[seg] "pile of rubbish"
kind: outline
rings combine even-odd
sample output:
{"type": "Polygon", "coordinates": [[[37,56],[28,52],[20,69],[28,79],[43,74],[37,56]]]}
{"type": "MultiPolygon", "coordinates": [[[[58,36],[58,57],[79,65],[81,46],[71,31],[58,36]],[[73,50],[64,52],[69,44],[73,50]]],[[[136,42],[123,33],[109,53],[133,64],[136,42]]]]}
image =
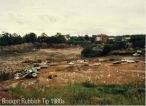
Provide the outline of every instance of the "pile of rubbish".
{"type": "Polygon", "coordinates": [[[43,62],[39,64],[34,64],[34,68],[33,66],[32,68],[21,72],[17,72],[14,76],[14,79],[27,78],[36,78],[38,76],[39,72],[39,70],[43,68],[47,68],[48,66],[46,62],[43,62]]]}
{"type": "Polygon", "coordinates": [[[31,68],[33,69],[26,70],[20,73],[21,72],[19,72],[14,75],[14,79],[26,78],[27,77],[32,78],[36,78],[39,73],[37,68],[35,67],[31,68]]]}
{"type": "Polygon", "coordinates": [[[120,60],[114,61],[111,63],[116,64],[120,64],[124,62],[131,63],[135,63],[137,61],[127,59],[124,59],[120,60]]]}
{"type": "Polygon", "coordinates": [[[88,60],[77,60],[75,61],[70,61],[66,62],[70,65],[79,64],[85,63],[83,64],[88,64],[88,60]]]}
{"type": "Polygon", "coordinates": [[[142,51],[141,50],[137,50],[133,55],[134,56],[141,56],[142,55],[142,51]]]}

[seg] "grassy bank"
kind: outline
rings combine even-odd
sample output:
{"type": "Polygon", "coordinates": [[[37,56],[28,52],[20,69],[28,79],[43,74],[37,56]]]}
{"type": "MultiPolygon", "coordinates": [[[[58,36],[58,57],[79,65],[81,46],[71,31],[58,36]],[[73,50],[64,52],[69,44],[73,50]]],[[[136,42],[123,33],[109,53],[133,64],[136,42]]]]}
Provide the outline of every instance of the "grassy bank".
{"type": "Polygon", "coordinates": [[[126,84],[122,85],[106,84],[99,84],[97,85],[91,82],[87,81],[83,83],[78,83],[66,85],[65,86],[53,87],[48,88],[44,86],[37,85],[34,87],[30,87],[24,90],[25,89],[17,88],[11,88],[9,91],[17,94],[20,95],[25,98],[45,98],[49,99],[54,98],[60,98],[64,100],[65,102],[65,104],[76,104],[81,105],[90,104],[95,105],[93,104],[106,105],[111,105],[109,104],[116,105],[144,105],[145,103],[145,88],[144,81],[142,81],[126,84]]]}

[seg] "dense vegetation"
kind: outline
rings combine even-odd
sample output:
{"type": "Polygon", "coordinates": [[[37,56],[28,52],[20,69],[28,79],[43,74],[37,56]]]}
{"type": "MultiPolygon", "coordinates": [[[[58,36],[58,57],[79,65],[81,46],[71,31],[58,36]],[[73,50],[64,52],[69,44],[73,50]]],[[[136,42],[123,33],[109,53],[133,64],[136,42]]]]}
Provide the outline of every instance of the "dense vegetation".
{"type": "Polygon", "coordinates": [[[104,43],[97,42],[93,44],[94,43],[87,45],[89,46],[84,46],[84,48],[82,52],[81,51],[81,55],[84,57],[88,57],[87,58],[89,57],[104,56],[108,54],[119,55],[130,55],[136,52],[136,50],[141,50],[143,55],[144,55],[145,49],[144,50],[145,46],[145,35],[124,35],[122,36],[117,36],[113,37],[116,39],[112,40],[108,40],[108,42],[104,43]],[[130,37],[130,39],[125,39],[125,37],[130,37]]]}
{"type": "Polygon", "coordinates": [[[51,36],[46,35],[48,34],[42,33],[41,35],[37,35],[34,33],[29,33],[23,36],[15,33],[13,34],[7,32],[3,32],[5,33],[0,34],[0,46],[6,46],[19,44],[28,43],[33,43],[37,48],[52,47],[68,47],[77,46],[81,46],[83,47],[83,51],[81,53],[82,56],[85,57],[90,57],[103,56],[109,54],[109,53],[114,54],[131,54],[135,51],[133,50],[139,50],[139,49],[144,51],[145,43],[145,35],[143,34],[132,35],[114,36],[109,36],[109,38],[113,37],[115,39],[110,39],[106,42],[103,42],[105,43],[96,40],[96,35],[88,36],[89,35],[79,36],[71,36],[68,34],[64,35],[60,33],[55,34],[57,35],[51,36]],[[130,37],[130,39],[126,39],[126,37],[130,37]]]}
{"type": "Polygon", "coordinates": [[[99,105],[144,105],[145,103],[145,85],[144,81],[142,81],[126,84],[121,85],[109,84],[99,84],[97,85],[92,82],[88,81],[85,81],[87,82],[71,84],[63,86],[53,87],[48,88],[44,86],[36,85],[36,87],[29,87],[29,91],[27,89],[17,88],[13,88],[9,89],[9,91],[17,94],[22,97],[27,98],[45,98],[49,100],[52,98],[60,98],[64,100],[65,102],[65,104],[80,105],[96,105],[94,104],[99,105]],[[30,90],[31,92],[30,94],[29,92],[30,90]]]}
{"type": "Polygon", "coordinates": [[[6,33],[1,34],[0,37],[0,46],[15,45],[15,44],[28,43],[37,43],[35,42],[44,43],[49,43],[47,44],[56,43],[66,43],[66,41],[65,36],[60,33],[55,34],[57,35],[52,36],[48,36],[44,33],[43,33],[39,36],[38,36],[34,33],[30,33],[23,36],[21,35],[19,35],[15,33],[13,34],[5,32],[6,33]]]}
{"type": "MultiPolygon", "coordinates": [[[[4,33],[0,34],[0,46],[15,45],[15,44],[28,43],[35,43],[35,42],[51,44],[52,43],[65,43],[75,45],[80,45],[84,47],[86,47],[86,45],[93,44],[102,44],[102,42],[97,42],[96,40],[96,36],[94,35],[90,36],[86,35],[82,36],[71,36],[68,34],[64,35],[60,33],[55,34],[57,35],[52,36],[46,35],[48,34],[43,33],[40,35],[36,35],[36,34],[32,32],[27,34],[23,36],[24,35],[19,35],[15,33],[12,34],[7,32],[2,32],[4,33]]],[[[119,48],[120,47],[124,48],[128,46],[127,42],[131,42],[132,43],[134,47],[144,47],[145,40],[145,36],[144,34],[140,34],[138,35],[129,35],[117,36],[113,37],[115,38],[114,42],[113,40],[108,40],[107,44],[111,44],[115,45],[114,48],[115,49],[119,48]],[[127,36],[131,37],[131,39],[126,41],[126,40],[122,39],[127,36]]]]}
{"type": "Polygon", "coordinates": [[[108,44],[91,44],[93,45],[89,45],[85,47],[81,53],[82,56],[85,57],[90,57],[103,56],[108,54],[112,49],[112,45],[108,44]]]}

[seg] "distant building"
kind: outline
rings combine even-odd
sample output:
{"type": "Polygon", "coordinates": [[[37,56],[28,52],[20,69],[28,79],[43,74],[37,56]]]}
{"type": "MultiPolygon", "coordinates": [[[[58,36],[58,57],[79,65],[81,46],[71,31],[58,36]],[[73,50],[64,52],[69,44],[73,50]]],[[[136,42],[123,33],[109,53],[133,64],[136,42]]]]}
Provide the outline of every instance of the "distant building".
{"type": "Polygon", "coordinates": [[[96,41],[103,42],[101,43],[106,43],[108,40],[108,35],[104,34],[101,34],[96,36],[96,41]]]}
{"type": "Polygon", "coordinates": [[[115,41],[115,37],[110,37],[107,39],[114,41],[115,41]]]}
{"type": "Polygon", "coordinates": [[[122,41],[128,41],[132,38],[129,36],[124,36],[123,38],[122,36],[122,41]]]}

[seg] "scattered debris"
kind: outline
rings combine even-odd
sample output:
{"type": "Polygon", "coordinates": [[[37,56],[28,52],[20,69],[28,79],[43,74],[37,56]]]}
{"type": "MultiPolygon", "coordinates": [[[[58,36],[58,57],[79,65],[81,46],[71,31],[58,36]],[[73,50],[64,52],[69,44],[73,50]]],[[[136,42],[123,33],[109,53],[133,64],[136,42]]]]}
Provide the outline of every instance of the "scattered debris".
{"type": "Polygon", "coordinates": [[[40,70],[42,68],[40,67],[34,67],[38,70],[40,70]]]}
{"type": "Polygon", "coordinates": [[[121,64],[121,61],[114,61],[111,63],[116,64],[121,64]]]}
{"type": "Polygon", "coordinates": [[[43,62],[39,64],[40,68],[48,68],[47,62],[43,62]]]}
{"type": "Polygon", "coordinates": [[[67,63],[70,65],[74,65],[76,63],[72,62],[67,63]]]}
{"type": "Polygon", "coordinates": [[[127,63],[135,63],[135,61],[133,60],[127,60],[127,63]]]}
{"type": "Polygon", "coordinates": [[[83,60],[77,60],[77,63],[83,63],[85,61],[83,60]]]}
{"type": "Polygon", "coordinates": [[[93,66],[100,66],[102,64],[100,63],[94,63],[93,66]]]}
{"type": "Polygon", "coordinates": [[[20,78],[21,74],[22,73],[17,73],[14,75],[14,79],[16,79],[16,80],[20,78]]]}
{"type": "MultiPolygon", "coordinates": [[[[118,61],[114,61],[111,63],[115,64],[119,64],[123,62],[131,63],[135,63],[136,61],[129,59],[123,59],[118,61]]],[[[137,60],[137,62],[138,62],[138,61],[137,60]]]]}
{"type": "Polygon", "coordinates": [[[105,62],[109,60],[106,59],[98,59],[99,62],[105,62]]]}
{"type": "MultiPolygon", "coordinates": [[[[100,83],[104,81],[104,83],[122,83],[144,79],[144,61],[146,64],[146,60],[141,56],[142,57],[123,56],[115,56],[99,57],[88,59],[88,61],[84,60],[84,58],[69,58],[76,54],[72,54],[68,53],[73,51],[69,50],[64,52],[63,53],[63,49],[62,49],[58,51],[65,54],[65,56],[59,57],[51,56],[49,55],[55,53],[51,51],[52,49],[43,49],[37,52],[21,55],[18,55],[18,57],[6,57],[0,58],[0,70],[6,73],[2,73],[2,76],[0,76],[1,81],[5,82],[1,82],[1,85],[6,86],[10,84],[12,85],[15,82],[21,82],[16,85],[22,86],[22,87],[26,85],[26,86],[32,81],[36,81],[36,85],[37,83],[42,84],[44,84],[48,86],[68,83],[73,82],[83,81],[89,78],[90,76],[89,80],[94,81],[98,83],[100,83]],[[39,75],[39,71],[42,67],[40,66],[46,66],[48,65],[49,69],[44,69],[39,75]],[[127,60],[134,60],[134,61],[138,60],[140,62],[136,64],[131,63],[131,62],[128,64],[127,60]],[[26,63],[22,63],[23,60],[24,62],[27,58],[31,60],[32,64],[26,63]],[[12,80],[9,80],[10,78],[13,79],[15,74],[15,79],[19,79],[24,78],[21,80],[16,81],[12,80]],[[115,62],[119,60],[119,65],[111,65],[113,61],[113,64],[118,64],[115,62]],[[6,72],[11,72],[14,73],[10,75],[6,72]],[[33,78],[35,79],[25,79],[26,77],[33,78]],[[38,75],[40,76],[36,79],[33,77],[37,77],[38,75]],[[121,63],[125,63],[124,65],[120,64],[121,63]],[[32,67],[33,67],[35,71],[33,71],[32,67]],[[8,80],[10,81],[4,81],[4,80],[8,80]],[[28,69],[25,71],[23,70],[28,69]],[[25,83],[24,85],[21,84],[25,83]],[[40,58],[41,62],[39,60],[40,58]],[[46,59],[49,58],[51,59],[46,59]],[[102,62],[105,61],[107,62],[102,62]],[[50,73],[53,72],[55,73],[50,73]],[[3,79],[6,78],[8,79],[3,79]],[[47,80],[48,82],[45,81],[47,80]]],[[[76,52],[79,54],[77,49],[72,52],[76,52]]],[[[56,51],[56,48],[52,50],[56,51]]],[[[1,90],[1,86],[0,87],[1,90]]]]}
{"type": "Polygon", "coordinates": [[[140,56],[140,54],[136,53],[134,53],[133,56],[140,56]]]}
{"type": "Polygon", "coordinates": [[[37,77],[37,73],[33,73],[30,75],[34,78],[37,77]]]}
{"type": "Polygon", "coordinates": [[[58,76],[56,75],[50,75],[49,74],[48,79],[52,79],[58,76]]]}
{"type": "Polygon", "coordinates": [[[133,55],[134,56],[138,56],[142,55],[142,51],[141,50],[137,50],[133,55]]]}
{"type": "Polygon", "coordinates": [[[33,67],[32,69],[26,70],[25,71],[20,73],[20,72],[15,74],[14,77],[14,79],[27,78],[25,77],[36,78],[39,72],[38,72],[37,68],[33,67]]]}
{"type": "Polygon", "coordinates": [[[142,54],[142,51],[140,50],[135,51],[140,54],[142,54]]]}
{"type": "Polygon", "coordinates": [[[127,62],[127,59],[122,59],[121,62],[127,62]]]}

